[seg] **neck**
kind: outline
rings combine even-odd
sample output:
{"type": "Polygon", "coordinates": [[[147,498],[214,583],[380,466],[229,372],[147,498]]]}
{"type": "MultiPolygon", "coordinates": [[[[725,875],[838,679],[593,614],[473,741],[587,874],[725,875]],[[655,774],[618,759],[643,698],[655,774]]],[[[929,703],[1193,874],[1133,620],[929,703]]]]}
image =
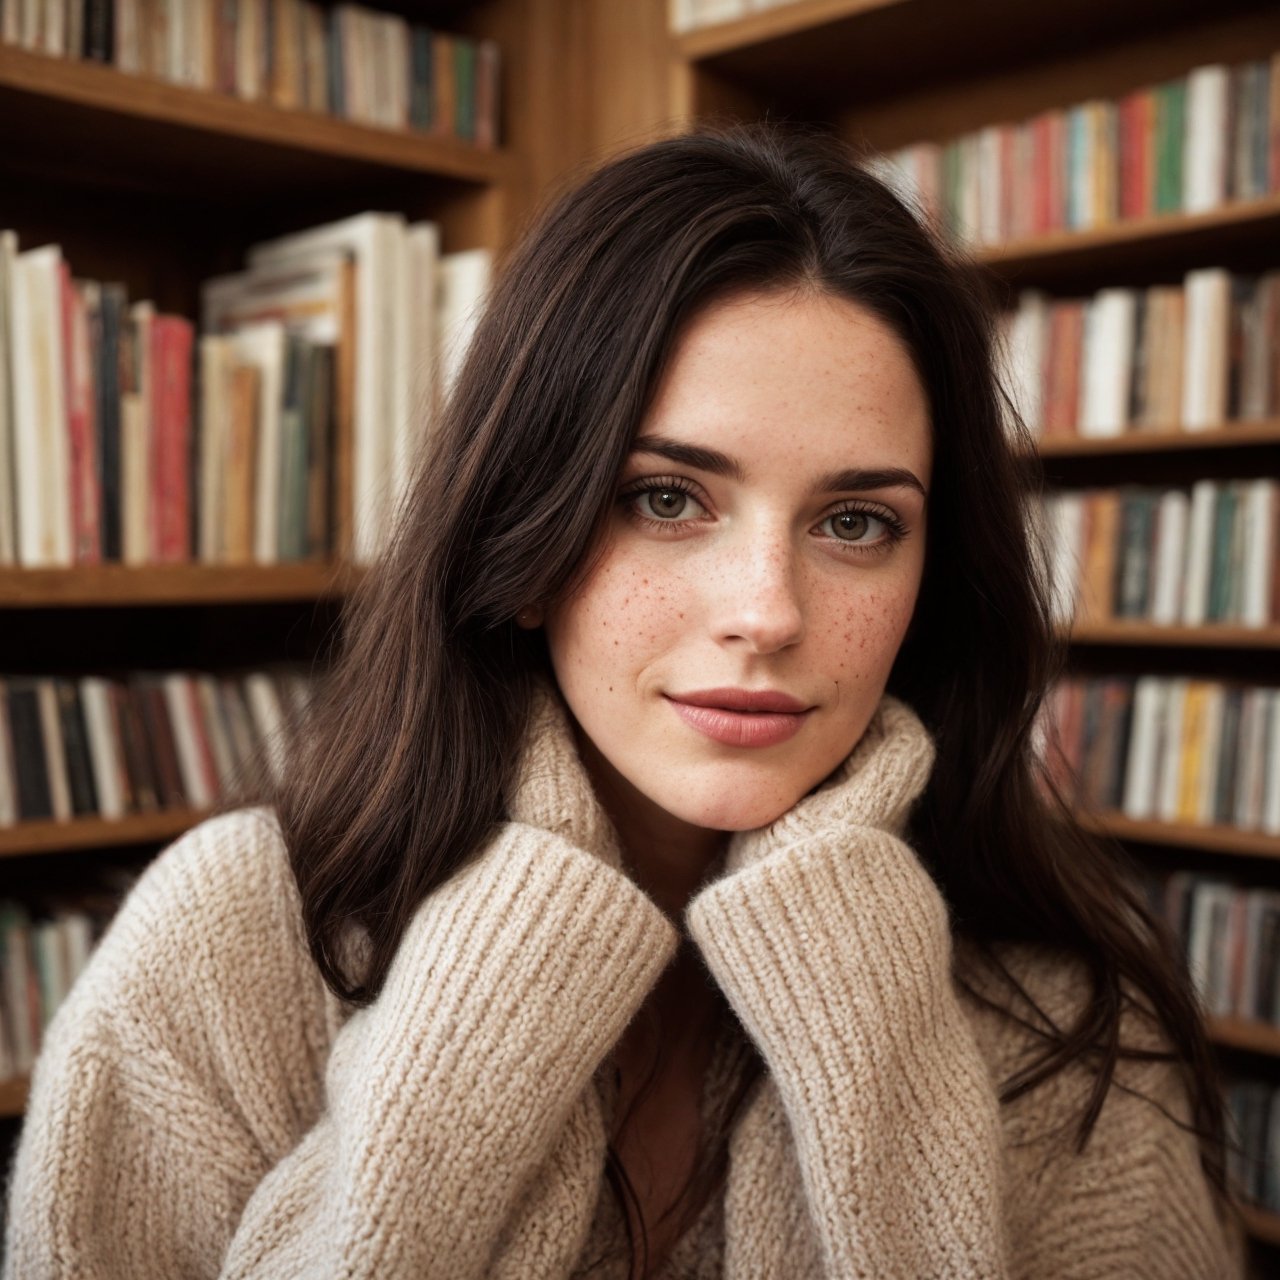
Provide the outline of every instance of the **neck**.
{"type": "Polygon", "coordinates": [[[727,835],[723,832],[689,824],[661,809],[621,776],[575,726],[583,762],[601,804],[616,829],[631,879],[673,920],[679,921],[688,902],[704,882],[724,851],[727,835]]]}

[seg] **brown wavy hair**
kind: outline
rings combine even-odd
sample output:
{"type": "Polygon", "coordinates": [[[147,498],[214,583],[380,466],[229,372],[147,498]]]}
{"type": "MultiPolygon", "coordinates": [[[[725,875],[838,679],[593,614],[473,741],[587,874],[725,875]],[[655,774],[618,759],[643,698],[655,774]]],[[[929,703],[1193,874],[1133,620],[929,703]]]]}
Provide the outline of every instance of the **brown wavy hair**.
{"type": "MultiPolygon", "coordinates": [[[[351,601],[343,644],[274,801],[284,828],[313,956],[331,990],[357,1005],[374,1000],[415,908],[505,821],[503,795],[523,733],[533,680],[550,669],[543,639],[514,625],[521,606],[558,599],[586,569],[625,458],[685,321],[713,300],[744,289],[815,288],[868,308],[904,340],[930,400],[934,455],[926,562],[915,615],[888,682],[935,735],[938,760],[907,834],[950,906],[956,931],[988,951],[990,942],[1024,940],[1067,948],[1085,962],[1092,987],[1075,1026],[1045,1037],[1044,1053],[1001,1085],[1002,1102],[1029,1092],[1078,1058],[1098,1060],[1096,1083],[1077,1129],[1082,1151],[1121,1057],[1176,1058],[1185,1077],[1204,1170],[1222,1207],[1235,1204],[1227,1185],[1224,1102],[1186,964],[1167,927],[1150,913],[1123,848],[1081,828],[1034,753],[1036,715],[1066,659],[1051,622],[1046,559],[1029,517],[1044,480],[1023,458],[1033,445],[995,374],[995,300],[981,270],[936,240],[846,144],[820,131],[757,124],[703,129],[633,149],[599,166],[551,201],[503,266],[448,404],[398,514],[392,544],[351,601]],[[1174,1051],[1160,1055],[1120,1045],[1123,979],[1147,998],[1174,1051]],[[354,974],[344,966],[343,932],[354,923],[368,933],[368,963],[354,974]]],[[[722,1128],[706,1146],[679,1213],[686,1227],[724,1179],[731,1120],[764,1067],[753,1045],[742,1044],[749,1061],[722,1128]]],[[[606,1170],[625,1213],[629,1250],[641,1276],[647,1269],[647,1230],[612,1144],[606,1170]]]]}

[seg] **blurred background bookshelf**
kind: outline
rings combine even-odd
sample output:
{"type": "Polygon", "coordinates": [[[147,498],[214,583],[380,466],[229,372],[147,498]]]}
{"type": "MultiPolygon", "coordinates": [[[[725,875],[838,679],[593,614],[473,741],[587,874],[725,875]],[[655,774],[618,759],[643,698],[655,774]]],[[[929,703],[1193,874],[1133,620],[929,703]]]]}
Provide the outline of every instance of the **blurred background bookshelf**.
{"type": "MultiPolygon", "coordinates": [[[[640,0],[626,5],[547,0],[378,5],[408,31],[406,95],[413,100],[413,24],[491,44],[496,53],[492,143],[291,105],[288,89],[255,97],[0,41],[0,167],[7,191],[0,220],[26,248],[55,243],[77,278],[113,283],[190,324],[198,348],[211,281],[245,271],[260,247],[375,210],[436,227],[440,256],[485,251],[493,271],[532,211],[595,156],[702,120],[763,117],[820,123],[865,148],[918,206],[989,268],[1025,361],[1029,331],[1070,305],[1079,349],[1074,366],[1034,373],[1042,395],[1020,401],[1038,441],[1030,473],[1078,504],[1059,594],[1079,699],[1073,760],[1093,782],[1076,800],[1082,819],[1124,846],[1205,982],[1209,1024],[1259,1176],[1251,1218],[1255,1274],[1280,1276],[1280,1152],[1265,1145],[1280,1077],[1280,1021],[1271,1012],[1270,893],[1280,889],[1280,833],[1270,816],[1280,775],[1273,692],[1280,684],[1275,485],[1280,481],[1280,358],[1266,280],[1280,269],[1280,10],[1244,0],[1070,0],[1035,7],[1016,0],[640,0]],[[1162,315],[1164,367],[1199,389],[1156,406],[1143,339],[1162,315]],[[1083,331],[1090,322],[1124,338],[1123,359],[1090,368],[1083,331]],[[1170,690],[1198,686],[1194,735],[1170,736],[1170,690]],[[1074,383],[1079,399],[1046,422],[1046,381],[1074,383]],[[1190,317],[1202,272],[1217,272],[1211,321],[1190,317]],[[1052,176],[1052,194],[1011,181],[1021,170],[1052,176]],[[1251,112],[1262,123],[1242,142],[1241,120],[1251,112]],[[1102,495],[1103,521],[1079,514],[1102,495]],[[1153,779],[1168,774],[1163,812],[1153,779]],[[1071,185],[1072,162],[1093,176],[1071,185]]],[[[341,627],[342,601],[361,572],[349,542],[356,519],[354,492],[347,509],[330,503],[326,554],[293,562],[0,565],[0,678],[76,680],[104,674],[301,671],[321,662],[341,627]]],[[[101,867],[123,876],[200,815],[192,806],[104,818],[35,819],[0,828],[0,897],[82,885],[101,867]]],[[[355,439],[354,406],[329,455],[348,492],[355,439]]],[[[0,1087],[0,1111],[21,1115],[22,1078],[0,1087]]],[[[406,445],[381,442],[389,466],[406,445]]]]}

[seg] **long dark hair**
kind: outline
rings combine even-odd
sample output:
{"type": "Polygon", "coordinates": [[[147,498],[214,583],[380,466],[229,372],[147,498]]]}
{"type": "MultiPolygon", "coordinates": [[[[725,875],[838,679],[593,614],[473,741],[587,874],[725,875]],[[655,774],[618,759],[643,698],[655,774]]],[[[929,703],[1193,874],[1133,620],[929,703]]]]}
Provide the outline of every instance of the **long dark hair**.
{"type": "MultiPolygon", "coordinates": [[[[354,1004],[374,1000],[413,912],[504,820],[503,789],[512,772],[535,679],[549,668],[543,640],[513,623],[520,607],[557,598],[583,571],[614,496],[618,474],[684,321],[727,292],[805,286],[856,301],[893,328],[910,350],[931,405],[934,457],[925,570],[915,616],[887,686],[914,708],[937,740],[937,763],[908,835],[950,905],[957,933],[978,943],[1017,988],[989,944],[1022,939],[1065,948],[1083,960],[1092,986],[1076,1025],[1046,1039],[1043,1055],[1001,1085],[1002,1102],[1025,1094],[1081,1056],[1101,1063],[1077,1133],[1082,1151],[1107,1093],[1118,1057],[1154,1056],[1119,1044],[1125,981],[1147,998],[1170,1041],[1186,1079],[1204,1169],[1222,1204],[1228,1204],[1222,1095],[1186,966],[1167,927],[1150,913],[1120,846],[1083,830],[1033,752],[1037,711],[1066,660],[1051,624],[1045,558],[1028,520],[1040,481],[1017,456],[1032,445],[994,373],[995,305],[980,271],[937,241],[845,144],[815,131],[754,125],[703,130],[636,148],[602,165],[550,204],[504,265],[448,404],[400,511],[392,544],[352,601],[343,645],[274,802],[284,829],[314,958],[332,991],[354,1004]],[[345,931],[354,924],[368,934],[367,961],[356,974],[343,965],[345,931]]],[[[690,1220],[725,1174],[728,1140],[719,1132],[682,1211],[690,1220]]],[[[631,1193],[611,1146],[608,1173],[620,1198],[631,1193]]],[[[731,1112],[763,1068],[755,1053],[731,1112]]]]}

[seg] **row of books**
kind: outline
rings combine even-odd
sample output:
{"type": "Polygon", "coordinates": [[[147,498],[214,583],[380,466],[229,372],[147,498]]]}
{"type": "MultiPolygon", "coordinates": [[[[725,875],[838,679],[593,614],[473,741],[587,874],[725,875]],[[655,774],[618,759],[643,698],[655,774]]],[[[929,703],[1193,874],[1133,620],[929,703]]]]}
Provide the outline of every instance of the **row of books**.
{"type": "Polygon", "coordinates": [[[0,0],[0,41],[53,56],[94,60],[130,73],[153,75],[171,82],[292,109],[320,112],[367,124],[462,139],[482,148],[495,147],[498,133],[499,51],[495,41],[438,31],[400,15],[349,3],[328,5],[305,0],[0,0]]]}
{"type": "Polygon", "coordinates": [[[1120,812],[1130,819],[1229,827],[1280,836],[1280,689],[1174,676],[1138,676],[1067,677],[1055,683],[1036,723],[1036,748],[1047,774],[1077,807],[1094,812],[1120,812]]]}
{"type": "Polygon", "coordinates": [[[1280,621],[1280,480],[1264,477],[1244,480],[1197,479],[1189,488],[1159,488],[1131,485],[1105,489],[1056,491],[1045,496],[1039,512],[1049,553],[1054,620],[1061,626],[1126,618],[1161,625],[1196,626],[1211,623],[1261,627],[1280,621]]]}
{"type": "Polygon", "coordinates": [[[945,142],[925,141],[874,157],[873,166],[937,228],[970,245],[994,245],[1060,231],[1085,231],[1154,215],[1212,210],[1228,202],[1256,199],[1280,189],[1280,52],[1269,57],[1229,66],[1219,63],[1194,68],[1187,75],[1134,90],[1117,99],[1095,98],[1010,123],[995,123],[945,142]]]}
{"type": "Polygon", "coordinates": [[[187,317],[159,314],[149,301],[130,302],[123,285],[75,279],[57,244],[19,252],[16,234],[0,231],[0,563],[43,568],[98,563],[273,563],[344,556],[368,563],[382,546],[417,451],[452,382],[488,288],[491,253],[485,248],[442,254],[438,225],[389,213],[366,213],[254,246],[246,270],[208,280],[202,290],[202,334],[187,317]]]}
{"type": "Polygon", "coordinates": [[[1010,386],[1023,421],[1039,436],[1111,437],[1147,430],[1205,430],[1236,422],[1280,417],[1280,270],[1256,276],[1234,275],[1217,267],[1188,272],[1182,284],[1146,288],[1105,288],[1089,298],[1052,299],[1037,289],[1021,293],[1017,309],[1004,315],[1010,386]]]}
{"type": "Polygon", "coordinates": [[[1244,1195],[1254,1205],[1274,1213],[1280,1213],[1280,1090],[1271,1082],[1256,1078],[1231,1080],[1225,1088],[1225,1100],[1229,1119],[1228,1174],[1244,1195]]]}
{"type": "Polygon", "coordinates": [[[125,867],[99,868],[95,888],[42,901],[0,900],[0,1080],[27,1074],[31,1070],[52,1017],[87,963],[92,950],[105,931],[120,902],[137,877],[125,867]]]}
{"type": "Polygon", "coordinates": [[[8,676],[0,679],[0,826],[31,820],[94,817],[117,820],[127,814],[212,806],[241,787],[264,781],[252,774],[256,767],[278,776],[289,732],[305,712],[311,685],[300,671],[280,668],[240,673],[134,672],[121,677],[8,676]]]}
{"type": "Polygon", "coordinates": [[[1147,882],[1148,902],[1170,926],[1186,954],[1190,975],[1207,1014],[1218,1017],[1236,1017],[1280,1026],[1280,891],[1268,888],[1253,888],[1188,871],[1158,873],[1147,882]]]}

